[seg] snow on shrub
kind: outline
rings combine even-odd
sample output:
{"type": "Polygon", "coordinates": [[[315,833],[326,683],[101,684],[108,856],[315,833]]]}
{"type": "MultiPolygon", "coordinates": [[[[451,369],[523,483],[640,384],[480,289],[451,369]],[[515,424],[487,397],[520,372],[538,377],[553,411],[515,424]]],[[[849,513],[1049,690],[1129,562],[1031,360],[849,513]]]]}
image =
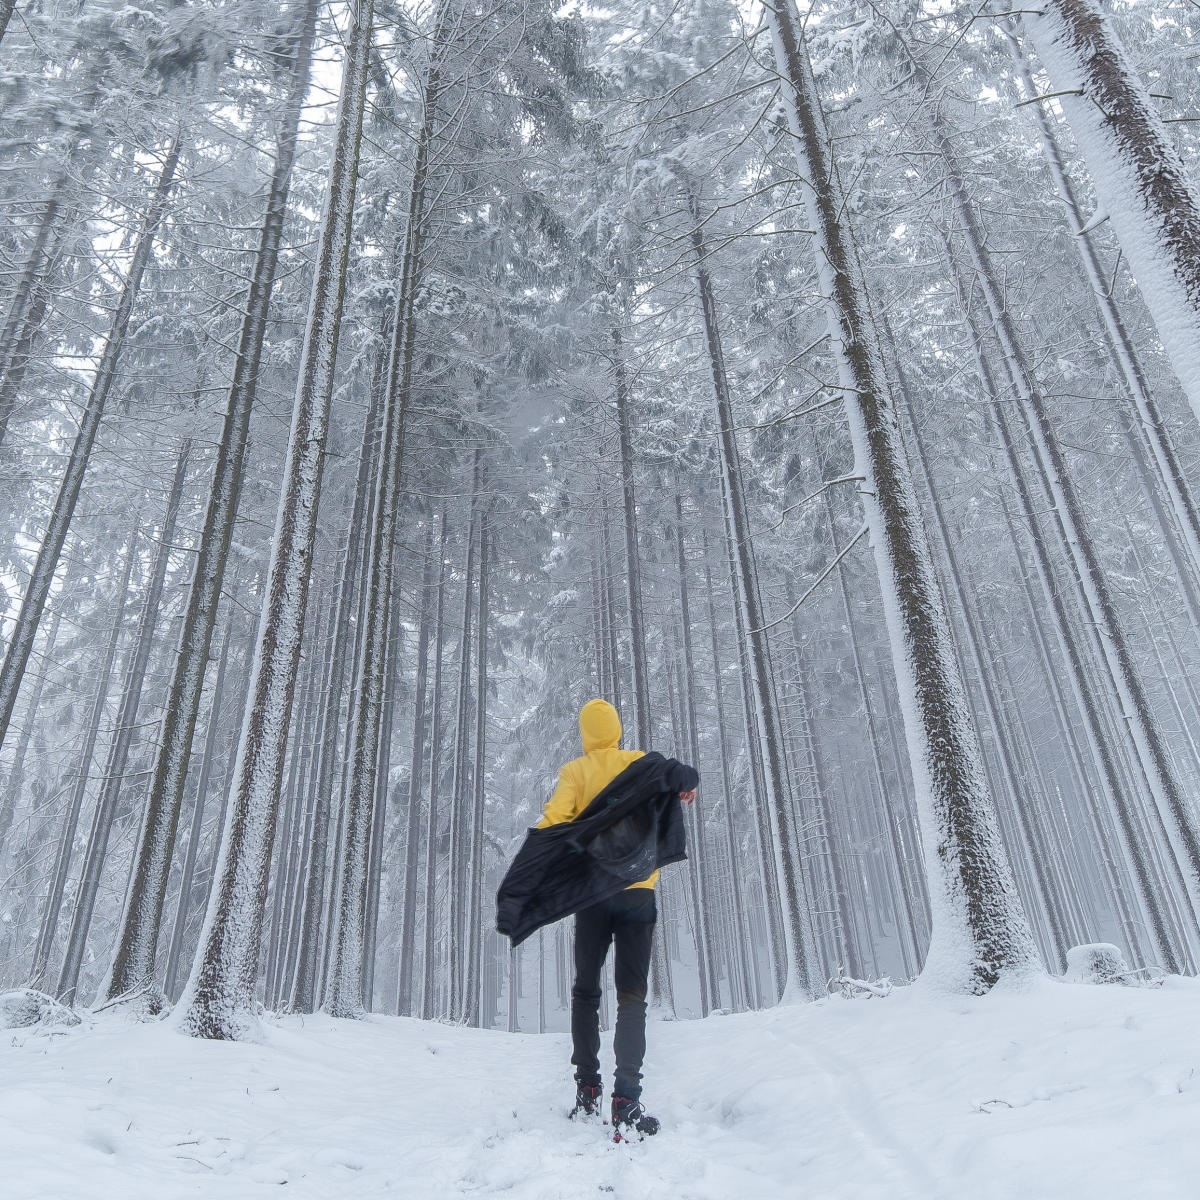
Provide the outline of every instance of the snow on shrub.
{"type": "Polygon", "coordinates": [[[70,1026],[80,1024],[80,1017],[50,996],[37,990],[25,988],[0,994],[0,1029],[11,1029],[29,1027],[38,1024],[70,1026]]]}
{"type": "Polygon", "coordinates": [[[1067,953],[1067,967],[1064,978],[1069,982],[1088,984],[1127,984],[1131,977],[1130,969],[1118,947],[1108,942],[1073,946],[1067,953]]]}
{"type": "Polygon", "coordinates": [[[860,996],[884,998],[892,992],[894,986],[890,978],[884,977],[874,980],[862,980],[844,975],[840,975],[827,981],[827,989],[832,994],[837,993],[848,1000],[860,996]]]}

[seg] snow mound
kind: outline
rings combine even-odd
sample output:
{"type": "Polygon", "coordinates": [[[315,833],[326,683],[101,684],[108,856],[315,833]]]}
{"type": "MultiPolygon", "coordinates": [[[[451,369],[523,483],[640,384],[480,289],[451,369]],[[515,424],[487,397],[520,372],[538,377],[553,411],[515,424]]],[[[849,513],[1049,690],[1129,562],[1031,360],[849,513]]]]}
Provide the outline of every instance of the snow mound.
{"type": "Polygon", "coordinates": [[[1070,983],[1089,984],[1128,984],[1131,980],[1130,969],[1118,947],[1110,943],[1092,943],[1073,947],[1067,951],[1067,967],[1064,978],[1070,983]]]}
{"type": "Polygon", "coordinates": [[[17,1029],[40,1025],[69,1027],[80,1024],[80,1019],[72,1010],[61,1004],[52,997],[35,989],[23,988],[0,994],[0,1030],[17,1029]]]}
{"type": "MultiPolygon", "coordinates": [[[[265,1018],[262,1044],[195,1041],[164,1022],[142,1026],[105,1012],[70,1030],[13,1032],[0,1046],[0,1193],[21,1200],[143,1200],[262,1197],[445,1200],[466,1196],[534,1200],[597,1198],[880,1200],[1076,1200],[1184,1200],[1195,1195],[1200,1168],[1200,1035],[1196,1018],[1200,981],[1169,977],[1161,988],[1077,987],[1046,979],[976,998],[949,996],[924,986],[896,987],[886,999],[846,1003],[839,997],[757,1013],[650,1024],[644,1100],[664,1129],[638,1145],[613,1145],[606,1126],[566,1118],[575,1094],[565,1034],[517,1035],[388,1017],[342,1022],[324,1016],[265,1018]]],[[[612,1081],[611,1038],[605,1038],[604,1079],[612,1081]]]]}

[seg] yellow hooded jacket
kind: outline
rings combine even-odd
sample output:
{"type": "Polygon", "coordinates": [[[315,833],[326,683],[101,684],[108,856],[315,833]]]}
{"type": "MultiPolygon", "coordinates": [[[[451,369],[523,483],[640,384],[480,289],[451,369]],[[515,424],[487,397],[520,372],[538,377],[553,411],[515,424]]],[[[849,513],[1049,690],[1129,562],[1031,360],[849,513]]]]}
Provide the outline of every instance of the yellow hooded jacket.
{"type": "MultiPolygon", "coordinates": [[[[556,786],[537,828],[573,821],[598,794],[633,762],[643,756],[644,751],[619,749],[622,727],[618,713],[610,703],[601,699],[593,699],[583,706],[579,718],[584,755],[568,762],[561,768],[556,786]]],[[[630,886],[637,888],[654,888],[660,873],[656,870],[648,879],[630,886]]]]}

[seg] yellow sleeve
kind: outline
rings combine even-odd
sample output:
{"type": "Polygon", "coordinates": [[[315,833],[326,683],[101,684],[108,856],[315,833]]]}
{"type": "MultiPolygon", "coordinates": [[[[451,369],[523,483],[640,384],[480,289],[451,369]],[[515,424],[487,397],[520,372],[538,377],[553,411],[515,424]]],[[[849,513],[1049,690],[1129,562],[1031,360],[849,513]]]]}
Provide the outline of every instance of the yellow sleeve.
{"type": "Polygon", "coordinates": [[[579,790],[575,775],[569,762],[560,771],[556,787],[545,807],[543,815],[535,828],[543,828],[548,826],[571,821],[577,815],[579,790]]]}

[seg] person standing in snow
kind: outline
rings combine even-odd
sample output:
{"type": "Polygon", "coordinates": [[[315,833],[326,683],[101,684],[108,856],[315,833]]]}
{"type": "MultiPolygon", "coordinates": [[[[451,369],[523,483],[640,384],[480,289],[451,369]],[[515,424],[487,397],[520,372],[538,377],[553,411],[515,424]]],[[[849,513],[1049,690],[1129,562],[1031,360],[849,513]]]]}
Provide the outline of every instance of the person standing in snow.
{"type": "MultiPolygon", "coordinates": [[[[653,935],[657,916],[655,888],[659,873],[657,869],[647,878],[575,914],[575,978],[572,990],[571,1027],[577,1093],[573,1116],[598,1114],[603,1092],[599,1066],[599,1013],[601,972],[611,943],[613,947],[617,1011],[614,1039],[616,1067],[610,1114],[615,1133],[631,1129],[642,1135],[656,1134],[660,1123],[641,1107],[641,1073],[646,1047],[646,997],[653,935]]],[[[607,786],[645,753],[619,748],[623,729],[616,709],[604,699],[593,699],[583,706],[579,718],[584,755],[565,763],[537,828],[574,821],[607,786]]],[[[685,804],[694,801],[700,774],[692,766],[669,759],[668,783],[685,804]]]]}

